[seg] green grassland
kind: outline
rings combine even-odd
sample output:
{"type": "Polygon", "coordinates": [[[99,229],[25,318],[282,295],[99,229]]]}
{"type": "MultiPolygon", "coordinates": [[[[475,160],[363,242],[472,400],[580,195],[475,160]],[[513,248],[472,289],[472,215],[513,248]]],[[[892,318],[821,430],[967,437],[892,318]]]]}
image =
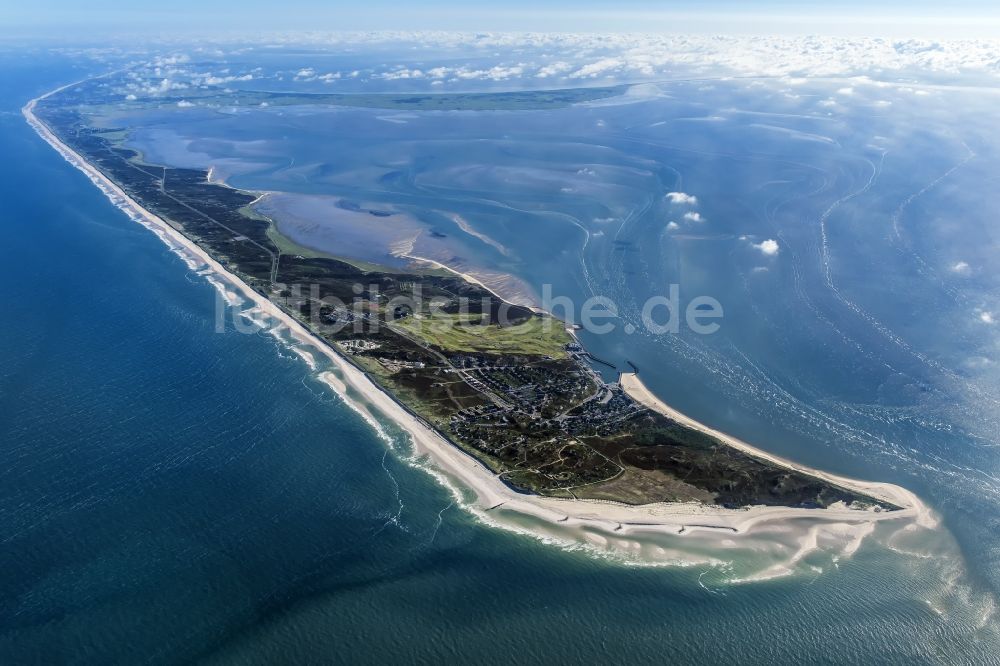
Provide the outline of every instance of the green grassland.
{"type": "Polygon", "coordinates": [[[459,352],[533,356],[547,356],[559,359],[568,357],[564,346],[573,341],[562,322],[547,315],[534,316],[521,323],[511,326],[483,325],[470,319],[468,315],[441,313],[416,315],[393,323],[412,335],[444,351],[459,352]]]}

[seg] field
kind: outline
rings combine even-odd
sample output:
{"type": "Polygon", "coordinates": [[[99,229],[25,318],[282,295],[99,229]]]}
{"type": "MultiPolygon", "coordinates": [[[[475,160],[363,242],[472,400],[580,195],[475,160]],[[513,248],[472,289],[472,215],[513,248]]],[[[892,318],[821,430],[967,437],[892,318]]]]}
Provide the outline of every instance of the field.
{"type": "Polygon", "coordinates": [[[468,315],[436,313],[432,315],[424,314],[398,321],[393,324],[428,343],[446,351],[514,355],[547,356],[559,359],[568,357],[564,346],[572,341],[562,322],[549,316],[535,316],[517,325],[502,327],[495,325],[484,325],[470,319],[468,315]]]}

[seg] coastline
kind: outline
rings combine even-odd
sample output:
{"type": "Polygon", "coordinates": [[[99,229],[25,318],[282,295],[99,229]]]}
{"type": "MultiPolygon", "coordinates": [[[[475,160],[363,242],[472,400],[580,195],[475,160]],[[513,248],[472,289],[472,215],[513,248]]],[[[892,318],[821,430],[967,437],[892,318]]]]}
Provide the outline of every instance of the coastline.
{"type": "MultiPolygon", "coordinates": [[[[903,509],[890,512],[860,511],[843,508],[809,509],[759,506],[732,510],[695,503],[665,503],[636,506],[603,501],[565,499],[522,494],[511,489],[483,465],[457,447],[402,406],[347,359],[286,312],[231,273],[177,229],[140,206],[106,176],[58,139],[32,112],[38,101],[74,84],[69,84],[28,102],[21,111],[33,129],[71,164],[85,173],[119,208],[151,231],[192,266],[218,280],[220,289],[227,287],[254,306],[252,312],[277,324],[298,342],[315,350],[331,361],[332,369],[319,375],[349,405],[378,428],[379,415],[392,421],[410,435],[417,464],[429,463],[436,476],[450,488],[458,501],[483,522],[544,538],[574,542],[593,550],[631,555],[634,559],[677,563],[679,552],[659,545],[648,549],[640,543],[647,537],[668,537],[679,550],[681,541],[694,541],[725,549],[735,536],[746,538],[748,547],[759,544],[753,537],[770,538],[775,528],[797,532],[792,539],[805,547],[816,542],[818,529],[829,528],[827,533],[846,540],[843,552],[854,551],[862,538],[874,529],[874,523],[914,521],[925,528],[935,523],[926,507],[908,490],[889,484],[864,482],[831,475],[783,460],[680,414],[651,394],[634,375],[622,375],[622,387],[638,402],[753,455],[892,502],[903,509]]],[[[459,273],[463,278],[481,285],[476,279],[459,273]]]]}
{"type": "Polygon", "coordinates": [[[485,280],[460,270],[436,260],[400,251],[396,256],[418,263],[426,264],[452,274],[480,287],[499,299],[510,303],[527,307],[536,312],[545,314],[544,310],[539,306],[536,298],[523,291],[508,291],[495,284],[491,286],[485,280]]]}
{"type": "Polygon", "coordinates": [[[790,461],[758,448],[742,440],[710,427],[675,409],[655,396],[640,380],[637,373],[620,373],[619,381],[625,393],[641,404],[683,425],[715,438],[730,446],[758,458],[766,460],[779,466],[820,478],[828,482],[890,503],[900,507],[905,511],[910,511],[924,524],[929,526],[933,521],[927,509],[913,493],[897,485],[881,482],[870,482],[836,475],[790,461]]]}

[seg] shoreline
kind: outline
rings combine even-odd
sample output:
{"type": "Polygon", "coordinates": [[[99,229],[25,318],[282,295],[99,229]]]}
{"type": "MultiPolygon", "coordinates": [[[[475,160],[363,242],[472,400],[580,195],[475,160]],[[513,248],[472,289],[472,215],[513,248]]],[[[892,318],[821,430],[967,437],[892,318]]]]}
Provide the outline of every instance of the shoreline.
{"type": "Polygon", "coordinates": [[[914,520],[925,528],[934,525],[928,509],[912,493],[892,484],[871,483],[838,477],[787,462],[684,416],[656,398],[633,376],[622,375],[623,388],[637,401],[753,455],[870,494],[883,495],[902,510],[887,512],[864,511],[841,508],[814,509],[756,506],[733,510],[699,503],[667,503],[628,505],[608,501],[567,499],[524,494],[512,490],[492,472],[409,411],[336,350],[279,307],[231,273],[175,227],[141,207],[116,184],[61,141],[32,113],[38,101],[74,84],[70,84],[28,102],[21,110],[31,127],[68,162],[85,173],[114,204],[152,232],[202,274],[216,279],[253,304],[252,310],[285,328],[293,339],[316,350],[331,362],[333,369],[319,373],[319,378],[379,431],[379,416],[390,419],[409,435],[417,462],[430,461],[431,472],[452,491],[458,501],[481,521],[510,530],[607,552],[638,556],[642,560],[677,562],[676,552],[657,547],[653,553],[636,545],[647,537],[670,537],[673,548],[681,548],[681,542],[696,541],[703,546],[729,548],[734,536],[747,539],[747,545],[760,543],[751,538],[800,527],[813,535],[800,538],[815,544],[815,531],[826,524],[835,538],[853,535],[844,548],[852,552],[877,522],[914,520]],[[470,503],[462,499],[465,493],[475,497],[470,503]],[[361,401],[351,397],[352,392],[361,396],[361,401]]]}
{"type": "Polygon", "coordinates": [[[742,440],[704,424],[670,406],[657,397],[643,384],[635,372],[620,373],[619,382],[625,393],[644,406],[673,420],[680,424],[715,438],[736,449],[779,466],[822,479],[832,484],[876,498],[898,506],[904,511],[913,511],[923,519],[927,514],[926,508],[913,493],[900,486],[883,482],[870,482],[836,475],[800,464],[760,449],[742,440]]]}
{"type": "Polygon", "coordinates": [[[520,305],[540,314],[549,314],[538,305],[537,300],[528,294],[522,293],[501,294],[497,285],[489,286],[485,281],[481,279],[436,260],[408,253],[400,252],[396,256],[418,263],[427,264],[435,268],[443,270],[483,289],[499,299],[515,305],[520,305]],[[523,304],[524,301],[531,301],[531,304],[523,304]]]}

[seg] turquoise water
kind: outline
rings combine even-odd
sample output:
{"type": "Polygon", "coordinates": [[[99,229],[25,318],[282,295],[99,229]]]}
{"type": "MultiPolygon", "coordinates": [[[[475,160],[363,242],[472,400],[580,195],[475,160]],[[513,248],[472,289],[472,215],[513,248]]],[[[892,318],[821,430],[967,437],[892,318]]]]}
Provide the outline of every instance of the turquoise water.
{"type": "Polygon", "coordinates": [[[403,441],[390,430],[387,442],[324,386],[298,357],[270,336],[214,332],[217,293],[151,234],[131,221],[34,134],[17,112],[24,100],[82,75],[62,60],[4,55],[0,70],[5,95],[0,113],[0,194],[4,203],[0,219],[0,300],[5,322],[0,355],[0,663],[238,663],[436,661],[559,663],[587,661],[800,663],[806,661],[917,663],[991,663],[997,646],[989,577],[969,573],[960,558],[930,563],[869,544],[833,569],[765,583],[731,586],[715,570],[628,568],[477,524],[431,476],[406,464],[403,441]]]}

